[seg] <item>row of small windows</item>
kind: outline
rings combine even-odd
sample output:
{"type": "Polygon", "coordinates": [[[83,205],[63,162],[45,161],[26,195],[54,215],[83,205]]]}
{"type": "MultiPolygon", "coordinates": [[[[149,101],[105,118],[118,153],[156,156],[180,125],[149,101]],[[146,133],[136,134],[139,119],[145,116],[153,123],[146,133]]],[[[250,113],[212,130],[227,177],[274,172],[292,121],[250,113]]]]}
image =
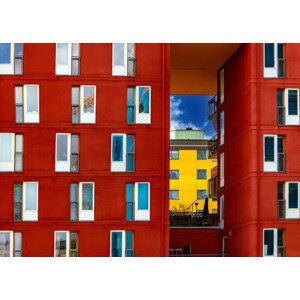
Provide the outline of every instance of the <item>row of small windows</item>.
{"type": "MultiPolygon", "coordinates": [[[[76,231],[54,231],[54,257],[78,257],[79,255],[78,247],[79,239],[79,233],[76,231]]],[[[134,231],[114,230],[110,232],[110,257],[134,257],[134,231]]],[[[22,257],[22,233],[15,231],[0,231],[0,257],[22,257]]]]}
{"type": "MultiPolygon", "coordinates": [[[[205,200],[206,196],[207,196],[206,191],[207,190],[197,190],[196,193],[196,199],[199,200],[205,200]]],[[[169,199],[172,200],[179,200],[179,190],[170,190],[170,192],[169,199]]]]}
{"type": "MultiPolygon", "coordinates": [[[[83,85],[81,86],[71,86],[72,124],[96,124],[96,86],[88,85],[83,85]]],[[[15,97],[16,119],[16,123],[40,123],[40,118],[39,114],[40,110],[40,100],[39,85],[24,85],[15,87],[15,97]]],[[[127,124],[151,124],[151,87],[146,86],[127,87],[127,124]]]]}
{"type": "MultiPolygon", "coordinates": [[[[14,221],[38,221],[39,193],[39,182],[18,182],[14,184],[14,221]]],[[[70,183],[70,221],[94,221],[95,203],[95,186],[94,182],[80,182],[78,183],[70,183]]],[[[150,182],[138,182],[134,183],[130,182],[126,184],[126,214],[125,216],[127,221],[150,221],[150,182]]]]}
{"type": "MultiPolygon", "coordinates": [[[[199,149],[198,151],[197,149],[197,160],[206,160],[207,158],[207,150],[203,149],[199,149]]],[[[180,150],[170,150],[170,160],[179,160],[179,156],[180,150]]]]}
{"type": "MultiPolygon", "coordinates": [[[[207,170],[205,169],[200,169],[196,170],[197,174],[196,172],[197,179],[207,179],[207,170]]],[[[179,170],[170,170],[170,179],[173,180],[178,180],[179,178],[179,170]]]]}
{"type": "MultiPolygon", "coordinates": [[[[76,76],[80,75],[80,43],[56,43],[56,75],[69,75],[76,76]]],[[[135,44],[133,43],[114,43],[112,47],[113,60],[112,65],[112,76],[135,76],[136,71],[135,44]]],[[[0,75],[23,75],[23,45],[20,43],[0,43],[0,75]]]]}

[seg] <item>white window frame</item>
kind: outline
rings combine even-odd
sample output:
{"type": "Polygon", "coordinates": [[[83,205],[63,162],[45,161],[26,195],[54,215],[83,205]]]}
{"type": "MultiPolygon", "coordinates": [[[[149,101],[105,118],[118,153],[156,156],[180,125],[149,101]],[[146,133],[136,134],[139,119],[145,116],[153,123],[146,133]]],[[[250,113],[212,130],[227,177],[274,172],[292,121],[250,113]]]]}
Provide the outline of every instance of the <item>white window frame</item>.
{"type": "Polygon", "coordinates": [[[150,221],[150,182],[137,182],[135,183],[134,202],[134,217],[135,221],[150,221]],[[147,184],[148,186],[148,209],[146,210],[139,210],[138,207],[138,188],[139,184],[147,184]]]}
{"type": "Polygon", "coordinates": [[[285,219],[299,219],[300,217],[300,182],[286,182],[285,185],[285,191],[284,191],[286,196],[285,206],[285,219]],[[298,184],[298,207],[296,208],[289,208],[289,185],[290,183],[294,183],[298,184]]]}
{"type": "Polygon", "coordinates": [[[226,196],[222,195],[220,197],[220,226],[223,230],[224,226],[224,212],[223,214],[224,210],[225,201],[225,197],[226,196]]]}
{"type": "Polygon", "coordinates": [[[59,257],[57,256],[56,255],[56,233],[66,233],[66,257],[69,257],[70,253],[70,231],[54,231],[54,257],[59,257]]]}
{"type": "Polygon", "coordinates": [[[136,124],[150,124],[151,122],[151,86],[136,86],[136,90],[135,97],[136,97],[135,102],[135,110],[136,116],[135,114],[136,124]],[[149,113],[139,113],[139,88],[148,88],[149,90],[149,113]]]}
{"type": "Polygon", "coordinates": [[[223,103],[225,99],[225,81],[224,70],[223,68],[220,72],[220,103],[223,103]]]}
{"type": "Polygon", "coordinates": [[[127,43],[121,43],[124,44],[124,54],[123,52],[124,58],[124,65],[115,65],[114,62],[114,52],[115,50],[114,45],[117,44],[121,44],[119,43],[113,43],[112,46],[112,75],[115,76],[127,76],[127,52],[128,50],[127,43]]]}
{"type": "Polygon", "coordinates": [[[277,172],[278,170],[278,142],[277,135],[270,134],[267,134],[263,135],[263,154],[264,168],[264,172],[277,172]],[[265,156],[266,158],[265,151],[265,138],[268,137],[273,137],[274,139],[274,161],[265,161],[265,156]]]}
{"type": "Polygon", "coordinates": [[[225,181],[225,167],[224,152],[220,154],[220,188],[224,187],[225,181]]]}
{"type": "Polygon", "coordinates": [[[112,233],[115,232],[121,232],[122,234],[122,256],[120,257],[125,257],[126,253],[126,231],[122,230],[111,230],[110,233],[110,257],[112,257],[112,233]]]}
{"type": "Polygon", "coordinates": [[[56,58],[55,62],[56,66],[56,75],[71,75],[71,69],[72,51],[72,43],[61,43],[63,44],[68,44],[68,63],[65,65],[60,65],[57,63],[58,55],[57,56],[58,50],[58,44],[60,44],[60,43],[56,43],[56,58]]]}
{"type": "Polygon", "coordinates": [[[225,136],[225,113],[226,112],[222,111],[220,113],[220,145],[223,145],[224,144],[225,136]]]}
{"type": "Polygon", "coordinates": [[[278,238],[278,229],[276,228],[264,228],[263,231],[263,256],[266,257],[277,257],[278,252],[277,254],[278,244],[277,245],[278,238]],[[266,230],[273,230],[274,232],[274,243],[273,245],[274,251],[273,255],[265,255],[265,234],[264,234],[266,230]]]}
{"type": "Polygon", "coordinates": [[[0,64],[0,75],[14,75],[14,59],[15,45],[14,43],[10,43],[11,45],[11,50],[10,57],[11,63],[9,64],[0,64]]]}
{"type": "Polygon", "coordinates": [[[95,183],[93,182],[79,182],[79,217],[78,215],[79,221],[94,221],[95,200],[95,183]],[[93,210],[83,210],[82,207],[82,188],[83,184],[92,184],[93,186],[93,210]]]}
{"type": "Polygon", "coordinates": [[[80,123],[85,124],[95,124],[96,122],[96,86],[94,85],[81,85],[80,88],[80,123]],[[85,113],[84,110],[84,87],[93,87],[94,89],[94,112],[92,113],[89,112],[85,113]]]}
{"type": "Polygon", "coordinates": [[[127,158],[126,160],[127,148],[127,135],[122,133],[112,133],[111,138],[111,172],[126,172],[126,164],[127,158]],[[122,136],[123,140],[123,161],[113,161],[113,138],[115,135],[118,136],[122,136]]]}
{"type": "Polygon", "coordinates": [[[8,134],[12,136],[11,153],[10,157],[11,155],[10,161],[0,161],[0,172],[14,172],[15,160],[15,134],[13,133],[7,133],[3,132],[5,133],[0,133],[0,150],[1,152],[1,148],[2,138],[4,134],[8,134]]]}
{"type": "Polygon", "coordinates": [[[300,125],[300,121],[299,106],[299,89],[293,88],[286,88],[284,92],[284,97],[285,115],[285,125],[300,125]],[[296,115],[289,115],[288,112],[289,109],[288,98],[289,91],[297,91],[297,106],[298,114],[296,115]]]}
{"type": "Polygon", "coordinates": [[[25,85],[23,86],[24,96],[24,123],[39,123],[39,85],[29,84],[31,85],[25,85]],[[36,112],[28,112],[27,109],[28,95],[27,88],[29,87],[36,87],[37,89],[37,103],[38,111],[36,112]]]}
{"type": "Polygon", "coordinates": [[[69,133],[56,133],[55,153],[55,171],[58,172],[70,172],[70,168],[71,164],[70,162],[71,158],[71,134],[69,133]],[[58,142],[57,144],[58,136],[61,135],[67,135],[67,161],[58,161],[57,158],[57,150],[58,142]]]}
{"type": "Polygon", "coordinates": [[[264,78],[277,78],[278,76],[278,44],[276,43],[274,43],[274,67],[265,67],[265,43],[263,46],[264,66],[264,78]]]}
{"type": "Polygon", "coordinates": [[[22,202],[22,221],[38,221],[38,209],[39,187],[38,182],[23,182],[22,186],[22,190],[23,194],[22,197],[23,201],[22,202]],[[37,197],[36,198],[36,210],[26,210],[26,199],[27,197],[26,192],[27,184],[36,184],[36,193],[37,197]]]}

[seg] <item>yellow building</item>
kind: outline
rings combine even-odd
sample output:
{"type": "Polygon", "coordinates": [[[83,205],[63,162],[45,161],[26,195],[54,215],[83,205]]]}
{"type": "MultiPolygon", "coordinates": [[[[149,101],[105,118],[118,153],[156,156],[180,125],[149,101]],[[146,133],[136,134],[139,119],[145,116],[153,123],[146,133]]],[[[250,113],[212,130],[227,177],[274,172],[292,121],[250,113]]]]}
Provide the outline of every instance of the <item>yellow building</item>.
{"type": "Polygon", "coordinates": [[[211,178],[211,173],[212,169],[216,170],[217,163],[216,159],[208,159],[208,141],[204,139],[204,135],[203,131],[193,130],[177,130],[171,134],[170,153],[170,211],[186,211],[190,212],[203,211],[206,196],[209,199],[208,204],[209,213],[217,213],[217,198],[214,196],[209,198],[209,194],[214,194],[209,191],[209,181],[211,178]]]}

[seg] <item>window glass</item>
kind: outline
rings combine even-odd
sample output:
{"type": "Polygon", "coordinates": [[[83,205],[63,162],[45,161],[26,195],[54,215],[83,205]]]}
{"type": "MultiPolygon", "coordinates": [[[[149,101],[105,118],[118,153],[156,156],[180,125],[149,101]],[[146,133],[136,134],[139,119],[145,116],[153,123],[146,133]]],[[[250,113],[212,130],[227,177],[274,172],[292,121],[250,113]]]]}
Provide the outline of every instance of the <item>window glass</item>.
{"type": "Polygon", "coordinates": [[[114,57],[114,65],[118,65],[123,66],[124,64],[124,43],[117,43],[113,44],[114,49],[113,53],[114,57]]]}
{"type": "Polygon", "coordinates": [[[277,232],[277,246],[279,247],[283,247],[283,231],[282,229],[278,229],[277,232]]]}
{"type": "Polygon", "coordinates": [[[178,160],[179,158],[179,150],[171,150],[170,153],[170,159],[173,160],[178,160]]]}
{"type": "Polygon", "coordinates": [[[206,190],[197,190],[197,200],[205,200],[206,196],[206,190]]]}
{"type": "Polygon", "coordinates": [[[283,91],[282,89],[278,89],[277,92],[277,105],[279,106],[283,106],[283,91]]]}
{"type": "Polygon", "coordinates": [[[135,44],[133,43],[129,43],[127,44],[128,50],[127,49],[128,54],[128,58],[134,58],[135,56],[135,44]]]}
{"type": "Polygon", "coordinates": [[[197,150],[197,159],[200,160],[206,160],[207,158],[206,150],[204,150],[200,149],[202,150],[197,150]]]}
{"type": "Polygon", "coordinates": [[[72,87],[72,105],[78,105],[79,103],[79,87],[72,87]]]}
{"type": "Polygon", "coordinates": [[[277,143],[278,153],[283,153],[283,138],[282,136],[278,136],[277,139],[277,143]]]}
{"type": "Polygon", "coordinates": [[[265,67],[274,67],[274,43],[266,43],[264,49],[265,47],[265,67]]]}
{"type": "Polygon", "coordinates": [[[269,256],[274,255],[274,231],[272,230],[264,230],[264,254],[265,256],[269,256]]]}
{"type": "Polygon", "coordinates": [[[72,183],[70,186],[70,196],[71,206],[70,217],[71,221],[75,221],[78,220],[78,184],[76,183],[72,183]]]}
{"type": "Polygon", "coordinates": [[[127,164],[126,171],[130,172],[134,171],[134,155],[132,154],[127,154],[127,164]]]}
{"type": "Polygon", "coordinates": [[[78,255],[78,236],[77,232],[71,232],[70,235],[70,257],[77,257],[78,255]]]}
{"type": "Polygon", "coordinates": [[[179,179],[179,171],[177,170],[170,170],[170,179],[179,179]]]}
{"type": "Polygon", "coordinates": [[[11,44],[9,43],[0,43],[0,64],[10,64],[11,62],[11,44]]]}
{"type": "Polygon", "coordinates": [[[284,196],[284,184],[282,183],[278,183],[278,199],[285,199],[283,198],[284,196]]]}
{"type": "Polygon", "coordinates": [[[134,137],[132,135],[128,135],[127,138],[127,152],[130,153],[134,152],[134,137]]]}
{"type": "Polygon", "coordinates": [[[207,173],[206,169],[200,169],[198,170],[197,171],[197,179],[206,179],[206,175],[207,177],[206,173],[207,173]]]}
{"type": "Polygon", "coordinates": [[[68,56],[68,43],[58,43],[57,46],[57,64],[60,65],[68,65],[69,61],[68,56]]]}
{"type": "Polygon", "coordinates": [[[14,235],[14,256],[16,257],[20,257],[21,255],[21,249],[22,251],[21,244],[22,239],[21,237],[21,233],[19,232],[15,232],[14,235]]]}
{"type": "Polygon", "coordinates": [[[65,232],[56,232],[56,256],[59,257],[66,257],[67,238],[67,233],[65,232]]]}
{"type": "Polygon", "coordinates": [[[68,135],[66,134],[62,135],[60,134],[58,135],[57,136],[57,161],[68,161],[68,135]]]}
{"type": "Polygon", "coordinates": [[[11,134],[1,134],[0,157],[0,161],[7,162],[11,161],[12,160],[12,156],[13,146],[12,148],[13,142],[13,135],[11,134]]]}
{"type": "Polygon", "coordinates": [[[288,114],[291,115],[298,115],[298,91],[296,90],[289,90],[288,93],[288,114]]]}
{"type": "Polygon", "coordinates": [[[111,249],[111,256],[114,257],[122,257],[122,232],[112,232],[111,249]]]}
{"type": "Polygon", "coordinates": [[[22,217],[22,184],[20,183],[16,183],[14,186],[14,220],[17,221],[21,221],[22,217]]]}
{"type": "Polygon", "coordinates": [[[278,59],[283,59],[283,53],[284,55],[283,50],[283,44],[282,43],[278,43],[277,46],[278,47],[277,50],[278,55],[278,59]]]}
{"type": "Polygon", "coordinates": [[[36,210],[37,208],[37,184],[35,183],[26,183],[26,202],[25,209],[28,210],[36,210]]]}
{"type": "Polygon", "coordinates": [[[133,232],[129,231],[126,231],[126,257],[132,257],[133,255],[133,232]]]}
{"type": "Polygon", "coordinates": [[[133,87],[129,87],[127,90],[127,104],[130,105],[134,105],[135,89],[133,87]]]}
{"type": "Polygon", "coordinates": [[[78,57],[79,55],[79,43],[72,43],[72,56],[74,56],[78,57]]]}
{"type": "Polygon", "coordinates": [[[84,86],[84,98],[83,109],[84,113],[94,113],[95,100],[94,93],[94,87],[86,86],[84,86]]]}
{"type": "Polygon", "coordinates": [[[274,137],[265,137],[265,161],[268,162],[268,161],[273,162],[275,157],[274,148],[274,137]]]}
{"type": "Polygon", "coordinates": [[[27,112],[38,112],[38,88],[35,86],[27,86],[27,112]]]}
{"type": "Polygon", "coordinates": [[[220,114],[220,131],[221,137],[224,137],[224,112],[223,110],[220,114]]]}
{"type": "Polygon", "coordinates": [[[91,183],[83,183],[82,186],[82,210],[93,210],[93,184],[91,183]]]}
{"type": "Polygon", "coordinates": [[[72,153],[77,153],[79,152],[78,148],[79,150],[79,136],[77,135],[73,135],[72,133],[71,138],[71,148],[72,153]]]}
{"type": "Polygon", "coordinates": [[[177,190],[170,190],[170,200],[179,200],[179,191],[177,190]]]}
{"type": "Polygon", "coordinates": [[[139,87],[139,113],[149,113],[149,108],[150,92],[149,87],[139,87]]]}
{"type": "Polygon", "coordinates": [[[132,183],[128,183],[127,185],[126,183],[126,220],[133,220],[133,185],[132,183]]]}
{"type": "Polygon", "coordinates": [[[15,56],[22,56],[22,43],[15,43],[15,56]]]}
{"type": "Polygon", "coordinates": [[[127,106],[128,104],[127,113],[127,123],[129,124],[133,124],[134,122],[134,106],[135,100],[134,102],[135,93],[135,89],[133,87],[129,87],[127,90],[127,106]]]}
{"type": "Polygon", "coordinates": [[[298,183],[289,183],[289,208],[298,208],[298,183]]]}
{"type": "Polygon", "coordinates": [[[123,136],[119,135],[114,135],[113,138],[113,152],[112,157],[113,155],[113,161],[123,161],[123,136]]]}
{"type": "Polygon", "coordinates": [[[8,232],[0,232],[0,257],[9,257],[10,255],[10,249],[11,245],[10,238],[10,233],[8,232]]]}
{"type": "Polygon", "coordinates": [[[148,184],[146,183],[139,183],[138,186],[138,210],[147,210],[149,209],[148,200],[149,195],[148,194],[148,184]]]}
{"type": "Polygon", "coordinates": [[[23,90],[22,86],[16,86],[15,89],[15,96],[16,104],[23,104],[22,96],[22,92],[23,90]]]}
{"type": "Polygon", "coordinates": [[[134,122],[134,108],[133,106],[129,106],[128,108],[127,121],[128,124],[133,124],[134,122]]]}
{"type": "Polygon", "coordinates": [[[79,75],[79,59],[72,59],[72,75],[79,75]]]}

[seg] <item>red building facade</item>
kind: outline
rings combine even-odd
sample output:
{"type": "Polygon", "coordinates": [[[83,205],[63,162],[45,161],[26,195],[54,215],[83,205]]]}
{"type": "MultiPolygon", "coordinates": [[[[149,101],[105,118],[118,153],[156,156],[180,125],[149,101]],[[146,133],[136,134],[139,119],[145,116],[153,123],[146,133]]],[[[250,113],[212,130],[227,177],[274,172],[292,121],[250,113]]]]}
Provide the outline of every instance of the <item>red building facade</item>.
{"type": "MultiPolygon", "coordinates": [[[[80,256],[112,256],[112,247],[121,247],[121,256],[125,256],[125,232],[132,232],[130,250],[134,256],[168,256],[169,239],[168,215],[169,149],[169,54],[169,45],[161,44],[136,44],[134,50],[135,76],[124,76],[112,75],[114,62],[113,44],[80,44],[80,53],[72,56],[72,72],[80,65],[79,75],[55,75],[59,72],[56,65],[60,58],[55,44],[24,44],[21,55],[23,75],[5,75],[5,68],[14,60],[15,74],[19,64],[16,45],[11,58],[2,58],[3,73],[0,77],[0,133],[5,133],[1,137],[2,161],[7,160],[7,143],[11,142],[9,133],[22,136],[21,150],[23,161],[22,171],[17,171],[19,141],[15,141],[12,151],[15,168],[8,172],[4,162],[0,175],[1,188],[0,197],[0,240],[2,237],[2,253],[21,252],[21,256],[55,256],[59,233],[55,238],[55,232],[66,231],[77,235],[72,245],[72,235],[65,235],[59,247],[65,248],[61,256],[72,256],[69,251],[73,246],[80,256]],[[143,87],[150,87],[150,103],[151,119],[148,123],[128,124],[127,117],[128,88],[143,87]],[[95,123],[72,124],[72,97],[72,87],[93,86],[95,123]],[[149,190],[147,195],[149,218],[130,221],[126,220],[127,208],[126,188],[129,183],[147,183],[149,190]],[[134,172],[112,172],[113,141],[112,134],[134,137],[134,172]],[[75,160],[79,158],[79,172],[57,171],[57,133],[68,133],[73,142],[73,135],[77,136],[75,160]],[[71,221],[70,214],[70,184],[78,184],[80,194],[80,183],[94,183],[88,187],[92,200],[91,204],[93,213],[81,220],[71,221]],[[23,86],[23,109],[27,109],[31,105],[24,101],[32,91],[27,88],[31,85],[38,85],[38,123],[16,123],[16,87],[23,86]],[[23,220],[16,220],[16,184],[21,184],[23,220]],[[36,220],[30,215],[27,221],[25,217],[32,208],[29,200],[36,191],[34,208],[37,214],[36,220]],[[25,183],[38,183],[38,187],[35,191],[32,185],[23,187],[25,183]],[[114,231],[121,232],[114,243],[112,235],[114,231]],[[13,233],[21,234],[21,248],[19,236],[13,237],[13,233]]],[[[84,211],[83,203],[79,204],[79,213],[84,211]]],[[[137,215],[140,204],[135,202],[137,215]]],[[[67,151],[73,155],[73,149],[67,151]]],[[[123,153],[129,159],[128,153],[123,153]]],[[[135,191],[140,192],[139,186],[135,191]]]]}

